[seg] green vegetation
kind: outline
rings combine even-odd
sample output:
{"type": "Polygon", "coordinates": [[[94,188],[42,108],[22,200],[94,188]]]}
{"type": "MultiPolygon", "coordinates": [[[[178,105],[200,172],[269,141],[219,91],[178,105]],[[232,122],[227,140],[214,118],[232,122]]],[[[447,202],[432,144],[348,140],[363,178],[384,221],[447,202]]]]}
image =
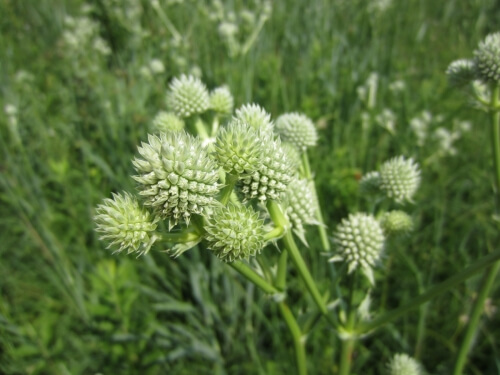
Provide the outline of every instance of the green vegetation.
{"type": "MultiPolygon", "coordinates": [[[[499,31],[500,9],[495,0],[445,1],[418,0],[365,2],[361,0],[265,1],[124,0],[0,0],[0,275],[0,372],[8,374],[295,374],[298,370],[293,358],[306,355],[309,374],[361,374],[386,374],[414,358],[431,374],[451,374],[459,357],[466,374],[499,374],[498,281],[493,279],[496,269],[481,277],[473,274],[469,266],[482,270],[499,250],[498,198],[489,122],[499,116],[474,109],[472,97],[449,85],[445,72],[451,61],[471,57],[485,35],[499,31]],[[369,172],[379,170],[384,162],[402,154],[420,164],[420,188],[396,219],[413,231],[389,239],[379,267],[373,268],[374,287],[363,277],[340,278],[342,266],[328,262],[335,250],[325,253],[317,229],[306,224],[298,250],[290,231],[278,243],[290,248],[286,300],[280,300],[283,281],[279,266],[276,285],[255,287],[245,263],[225,264],[211,252],[192,249],[173,259],[159,243],[144,256],[113,254],[99,238],[94,219],[97,206],[114,193],[135,192],[133,158],[139,155],[137,148],[154,130],[158,112],[167,111],[166,91],[170,82],[183,73],[201,77],[210,90],[225,84],[234,97],[234,109],[246,103],[259,103],[275,120],[284,113],[299,112],[314,120],[319,144],[307,151],[328,236],[332,237],[341,220],[356,212],[374,212],[380,203],[367,198],[369,172]],[[374,318],[358,328],[367,335],[353,345],[348,336],[342,345],[329,319],[351,320],[353,302],[374,318]],[[349,299],[348,318],[338,313],[343,302],[331,298],[340,295],[349,299]],[[306,264],[321,295],[302,280],[306,264]],[[329,320],[319,316],[325,305],[321,298],[328,300],[329,320]],[[417,307],[398,313],[398,306],[417,307]],[[340,359],[353,356],[352,366],[340,359]],[[478,321],[470,330],[467,321],[478,321]],[[301,333],[307,336],[303,349],[301,333]]],[[[387,213],[401,207],[381,203],[387,213]]],[[[274,252],[270,260],[287,262],[274,252]]],[[[223,92],[218,105],[228,106],[223,92]]],[[[270,204],[271,217],[278,211],[270,204]]]]}

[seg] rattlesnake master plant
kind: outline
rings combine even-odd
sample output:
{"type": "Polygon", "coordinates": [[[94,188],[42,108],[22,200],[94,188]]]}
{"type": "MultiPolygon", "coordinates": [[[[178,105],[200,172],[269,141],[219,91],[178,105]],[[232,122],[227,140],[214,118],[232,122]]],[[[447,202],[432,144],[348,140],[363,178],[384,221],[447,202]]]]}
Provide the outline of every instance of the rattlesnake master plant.
{"type": "Polygon", "coordinates": [[[117,252],[126,251],[129,253],[136,252],[140,254],[147,253],[153,244],[158,238],[155,234],[158,218],[153,219],[149,212],[141,208],[137,200],[127,193],[122,194],[113,194],[113,199],[106,198],[101,205],[97,206],[94,220],[97,226],[95,230],[101,234],[100,239],[109,242],[109,247],[115,247],[117,252]]]}
{"type": "Polygon", "coordinates": [[[198,78],[191,76],[182,75],[178,78],[174,78],[170,84],[167,93],[167,106],[174,114],[182,118],[186,118],[196,114],[202,113],[209,109],[210,105],[210,98],[209,93],[204,83],[198,78]]]}
{"type": "Polygon", "coordinates": [[[396,354],[391,360],[388,365],[388,375],[423,375],[424,372],[421,365],[417,361],[406,354],[396,354]]]}
{"type": "Polygon", "coordinates": [[[183,120],[176,115],[170,112],[160,111],[154,118],[152,122],[154,129],[158,132],[179,131],[184,129],[185,124],[183,120]]]}
{"type": "Polygon", "coordinates": [[[256,104],[245,104],[236,110],[235,119],[248,124],[252,127],[256,129],[262,130],[265,134],[272,134],[274,126],[270,116],[263,108],[256,104]]]}
{"type": "Polygon", "coordinates": [[[487,36],[484,41],[480,42],[478,47],[474,52],[474,61],[476,68],[478,77],[485,83],[491,82],[496,83],[500,83],[500,31],[487,36]]]}
{"type": "Polygon", "coordinates": [[[474,61],[465,59],[461,59],[453,62],[449,65],[446,71],[446,74],[450,83],[455,86],[463,86],[471,82],[475,77],[476,73],[475,68],[474,61]]]}
{"type": "Polygon", "coordinates": [[[404,156],[400,156],[389,160],[382,165],[379,171],[380,175],[380,188],[388,197],[399,203],[403,203],[407,201],[411,202],[414,195],[418,189],[420,182],[420,171],[417,163],[414,162],[412,158],[406,160],[404,156]]]}
{"type": "Polygon", "coordinates": [[[155,213],[163,219],[168,219],[170,228],[177,224],[180,219],[184,220],[188,225],[192,214],[203,214],[207,208],[216,205],[215,196],[218,192],[220,187],[218,183],[218,166],[202,145],[200,140],[188,134],[184,131],[162,133],[158,136],[150,134],[148,138],[149,143],[142,143],[138,150],[141,157],[133,159],[133,164],[138,174],[132,177],[139,183],[140,194],[144,197],[146,206],[152,207],[155,213]]]}
{"type": "Polygon", "coordinates": [[[306,148],[316,146],[318,139],[317,131],[312,120],[303,114],[297,113],[287,113],[278,117],[275,124],[275,129],[276,131],[284,142],[288,142],[295,146],[299,151],[304,151],[306,148]]]}
{"type": "Polygon", "coordinates": [[[395,210],[384,213],[380,219],[380,223],[384,231],[387,235],[406,234],[412,231],[414,227],[413,219],[406,212],[399,210],[395,210]]]}
{"type": "Polygon", "coordinates": [[[384,247],[385,237],[382,228],[377,220],[371,215],[364,213],[354,213],[343,219],[336,229],[333,236],[333,241],[336,247],[336,255],[329,259],[332,262],[343,262],[347,263],[348,269],[348,273],[351,273],[359,267],[372,284],[374,284],[374,277],[372,269],[380,259],[384,247]]]}
{"type": "Polygon", "coordinates": [[[224,86],[215,89],[211,92],[210,97],[210,105],[211,109],[218,113],[222,115],[228,115],[232,113],[234,105],[234,100],[232,95],[228,88],[224,86]]]}
{"type": "Polygon", "coordinates": [[[206,231],[205,238],[207,242],[207,247],[214,252],[217,257],[226,262],[231,262],[236,260],[245,259],[258,254],[264,246],[264,230],[263,221],[255,211],[251,207],[239,206],[230,203],[225,207],[221,206],[214,209],[211,215],[207,216],[207,223],[204,227],[206,231]]]}

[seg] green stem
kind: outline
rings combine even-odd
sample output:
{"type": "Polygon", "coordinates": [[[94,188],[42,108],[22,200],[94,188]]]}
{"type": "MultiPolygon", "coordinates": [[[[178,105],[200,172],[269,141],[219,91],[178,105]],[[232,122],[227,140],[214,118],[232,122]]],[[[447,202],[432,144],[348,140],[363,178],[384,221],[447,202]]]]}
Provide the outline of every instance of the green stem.
{"type": "Polygon", "coordinates": [[[267,19],[267,17],[263,17],[261,16],[256,27],[255,28],[252,33],[241,48],[241,54],[242,56],[246,55],[256,40],[265,23],[267,19]]]}
{"type": "Polygon", "coordinates": [[[238,180],[238,176],[230,174],[226,174],[226,179],[224,188],[222,189],[220,202],[224,205],[228,205],[227,204],[230,198],[235,185],[238,180]]]}
{"type": "Polygon", "coordinates": [[[159,3],[160,2],[152,2],[153,7],[164,24],[176,40],[181,41],[182,37],[161,7],[159,3]]]}
{"type": "Polygon", "coordinates": [[[454,287],[460,283],[475,275],[479,272],[492,265],[491,263],[500,259],[500,249],[482,258],[469,267],[439,284],[431,288],[426,292],[413,299],[411,303],[388,312],[382,315],[370,322],[362,324],[357,330],[358,333],[364,333],[372,330],[398,318],[413,309],[418,307],[424,303],[454,287]]]}
{"type": "Polygon", "coordinates": [[[323,250],[328,251],[331,249],[329,240],[326,232],[326,228],[318,198],[317,192],[312,175],[309,160],[305,150],[302,154],[302,164],[304,171],[305,176],[311,183],[315,201],[314,203],[316,206],[316,219],[320,224],[318,228],[323,249],[323,250]]]}
{"type": "Polygon", "coordinates": [[[269,283],[253,270],[246,264],[239,261],[235,261],[227,264],[237,271],[246,278],[260,288],[266,293],[271,294],[278,294],[280,293],[274,286],[269,283]]]}
{"type": "Polygon", "coordinates": [[[289,330],[292,335],[295,351],[296,362],[297,366],[297,371],[299,375],[307,375],[306,359],[306,355],[305,351],[304,342],[300,328],[295,318],[292,313],[288,307],[284,302],[280,302],[278,305],[281,313],[287,325],[289,330]]]}
{"type": "Polygon", "coordinates": [[[162,242],[173,243],[186,243],[196,241],[201,238],[199,232],[196,228],[192,228],[187,230],[179,232],[173,233],[169,232],[165,233],[162,233],[158,240],[162,242]]]}
{"type": "Polygon", "coordinates": [[[286,287],[287,262],[288,258],[288,252],[286,251],[282,251],[279,258],[278,264],[277,275],[275,284],[277,289],[284,291],[286,287]]]}
{"type": "Polygon", "coordinates": [[[347,322],[345,327],[345,331],[348,336],[342,339],[342,344],[339,375],[349,375],[352,363],[352,354],[355,346],[356,338],[354,337],[356,312],[353,301],[354,301],[354,292],[356,288],[356,273],[349,276],[349,297],[348,304],[347,308],[348,312],[347,322]]]}
{"type": "MultiPolygon", "coordinates": [[[[476,333],[479,321],[484,308],[484,303],[490,292],[497,274],[500,267],[500,260],[496,260],[483,277],[476,301],[475,301],[465,334],[458,353],[454,370],[454,375],[461,375],[467,359],[468,354],[471,348],[472,339],[476,333]]],[[[489,105],[491,113],[491,132],[494,170],[495,188],[496,213],[498,213],[500,202],[500,112],[497,108],[500,102],[500,85],[495,84],[491,92],[491,101],[489,105]]]]}
{"type": "Polygon", "coordinates": [[[496,261],[489,269],[487,273],[483,277],[481,284],[480,291],[475,302],[469,321],[468,326],[459,351],[457,357],[453,374],[456,375],[462,375],[469,351],[471,348],[472,340],[475,335],[480,318],[483,311],[485,301],[490,291],[500,267],[500,262],[496,261]]]}

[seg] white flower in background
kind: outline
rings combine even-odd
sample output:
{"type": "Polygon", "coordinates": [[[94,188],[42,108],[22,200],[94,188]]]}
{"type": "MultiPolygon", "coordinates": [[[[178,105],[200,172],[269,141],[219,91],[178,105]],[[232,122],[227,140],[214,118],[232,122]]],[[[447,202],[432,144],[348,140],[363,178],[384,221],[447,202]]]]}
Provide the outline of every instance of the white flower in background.
{"type": "Polygon", "coordinates": [[[459,139],[461,134],[459,132],[451,131],[443,127],[439,127],[434,131],[433,136],[438,142],[438,148],[439,152],[442,156],[447,155],[456,155],[457,151],[455,147],[453,147],[454,142],[459,139]]]}
{"type": "Polygon", "coordinates": [[[396,128],[396,117],[394,113],[394,112],[389,109],[386,108],[379,114],[375,117],[375,121],[383,128],[390,132],[391,134],[395,134],[396,131],[395,126],[396,128]]]}
{"type": "Polygon", "coordinates": [[[149,66],[150,69],[153,74],[160,74],[165,72],[165,67],[161,60],[155,58],[150,61],[149,66]]]}
{"type": "Polygon", "coordinates": [[[392,93],[396,94],[401,92],[405,90],[406,86],[405,82],[401,80],[397,80],[389,84],[389,89],[392,93]]]}
{"type": "Polygon", "coordinates": [[[391,360],[388,365],[389,375],[422,375],[423,371],[422,366],[414,359],[406,354],[396,354],[391,360]]]}
{"type": "Polygon", "coordinates": [[[429,132],[429,128],[432,121],[432,114],[428,111],[423,111],[420,115],[410,120],[410,128],[414,133],[417,139],[417,145],[421,147],[425,144],[429,132]]]}

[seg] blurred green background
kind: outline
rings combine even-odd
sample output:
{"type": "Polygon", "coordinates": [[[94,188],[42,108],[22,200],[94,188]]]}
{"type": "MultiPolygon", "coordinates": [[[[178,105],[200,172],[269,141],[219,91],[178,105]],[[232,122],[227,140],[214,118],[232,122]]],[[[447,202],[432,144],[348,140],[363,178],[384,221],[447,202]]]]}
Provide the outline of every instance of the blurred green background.
{"type": "MultiPolygon", "coordinates": [[[[97,239],[92,218],[95,206],[112,192],[134,189],[132,159],[141,140],[145,140],[156,112],[165,109],[165,93],[169,80],[182,73],[200,76],[209,88],[227,84],[235,98],[236,105],[257,102],[275,117],[287,111],[304,112],[316,122],[320,136],[319,146],[309,154],[329,232],[346,214],[368,207],[358,191],[359,178],[391,157],[403,154],[420,162],[423,184],[411,209],[418,227],[411,237],[390,243],[385,266],[377,271],[378,285],[372,292],[375,311],[395,308],[436,283],[452,275],[499,245],[498,227],[491,218],[494,211],[492,167],[487,114],[471,108],[468,96],[448,86],[444,72],[452,60],[471,57],[477,43],[500,26],[500,3],[494,0],[336,0],[286,1],[102,0],[0,0],[0,289],[0,373],[15,374],[294,374],[292,343],[272,301],[209,254],[194,249],[175,260],[159,250],[139,258],[113,254],[97,239]]],[[[383,374],[393,353],[406,352],[420,360],[430,374],[450,374],[479,279],[474,279],[365,338],[356,352],[352,374],[383,374]]],[[[493,288],[467,368],[467,374],[500,374],[498,288],[493,288]]],[[[310,374],[332,374],[337,370],[338,340],[325,324],[307,337],[310,374]]],[[[329,287],[329,268],[313,234],[304,255],[323,289],[329,287]]],[[[292,279],[290,296],[300,320],[301,307],[308,303],[300,280],[292,279]]]]}

